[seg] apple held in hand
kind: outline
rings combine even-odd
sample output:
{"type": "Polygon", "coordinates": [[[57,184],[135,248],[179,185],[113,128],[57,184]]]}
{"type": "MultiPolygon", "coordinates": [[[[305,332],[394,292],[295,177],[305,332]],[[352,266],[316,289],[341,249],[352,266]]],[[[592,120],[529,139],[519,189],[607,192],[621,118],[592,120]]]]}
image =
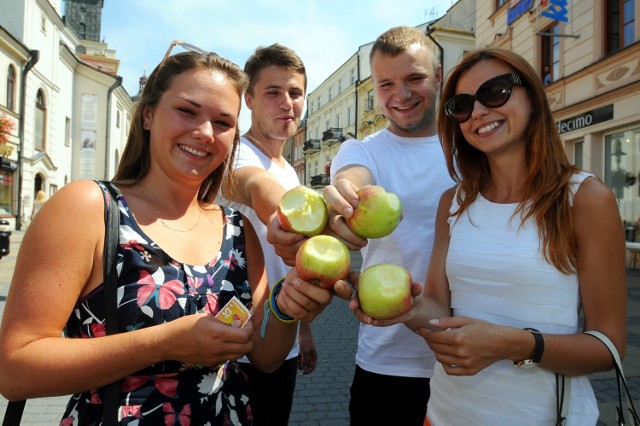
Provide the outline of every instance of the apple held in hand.
{"type": "Polygon", "coordinates": [[[328,219],[327,207],[323,198],[318,192],[304,186],[298,186],[291,189],[285,193],[279,203],[277,210],[277,216],[279,224],[285,231],[298,233],[309,237],[317,235],[323,231],[328,219]]]}
{"type": "Polygon", "coordinates": [[[360,275],[358,283],[358,297],[361,310],[368,315],[379,320],[383,320],[397,317],[405,313],[410,309],[412,297],[411,293],[412,283],[412,277],[408,270],[403,267],[391,264],[378,264],[366,268],[360,275]]]}
{"type": "Polygon", "coordinates": [[[357,191],[359,202],[352,215],[347,221],[348,227],[357,235],[363,238],[380,238],[388,235],[398,226],[401,221],[403,216],[401,203],[397,195],[391,192],[386,192],[382,187],[375,185],[365,185],[357,191]]]}
{"type": "Polygon", "coordinates": [[[345,279],[348,275],[350,271],[351,261],[350,254],[345,244],[333,236],[322,235],[318,235],[308,239],[300,247],[296,255],[296,269],[300,277],[304,280],[318,285],[323,288],[327,289],[332,288],[336,281],[345,279]]]}

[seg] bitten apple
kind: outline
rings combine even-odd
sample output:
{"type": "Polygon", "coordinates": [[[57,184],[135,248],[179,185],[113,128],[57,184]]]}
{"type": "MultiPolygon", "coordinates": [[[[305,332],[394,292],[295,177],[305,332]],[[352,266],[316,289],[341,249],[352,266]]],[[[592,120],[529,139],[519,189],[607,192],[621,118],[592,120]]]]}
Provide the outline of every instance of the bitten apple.
{"type": "Polygon", "coordinates": [[[318,285],[323,288],[327,289],[332,288],[336,281],[344,279],[349,275],[351,263],[350,254],[345,244],[333,236],[322,235],[318,235],[310,238],[301,245],[296,254],[296,269],[300,277],[304,280],[318,285]]]}
{"type": "Polygon", "coordinates": [[[385,191],[382,187],[375,185],[365,185],[357,191],[359,202],[352,215],[347,221],[348,227],[357,235],[363,238],[380,238],[388,235],[396,229],[403,217],[401,202],[396,194],[385,191]]]}
{"type": "Polygon", "coordinates": [[[410,273],[406,268],[391,264],[378,264],[366,268],[360,275],[358,283],[358,297],[361,310],[368,315],[376,319],[383,320],[397,317],[407,312],[411,307],[411,303],[412,297],[411,293],[412,283],[412,278],[410,273]]]}
{"type": "Polygon", "coordinates": [[[323,231],[328,219],[328,214],[326,205],[322,196],[316,191],[304,186],[298,186],[291,189],[285,193],[279,203],[277,210],[277,216],[279,224],[284,230],[301,234],[309,237],[317,235],[323,231]]]}

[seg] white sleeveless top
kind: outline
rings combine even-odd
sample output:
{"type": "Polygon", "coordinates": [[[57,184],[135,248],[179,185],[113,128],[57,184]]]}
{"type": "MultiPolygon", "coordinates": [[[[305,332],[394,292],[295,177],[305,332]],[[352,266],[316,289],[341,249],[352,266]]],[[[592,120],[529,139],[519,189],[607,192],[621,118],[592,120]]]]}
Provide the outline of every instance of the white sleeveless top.
{"type": "MultiPolygon", "coordinates": [[[[450,218],[450,243],[447,258],[446,269],[451,295],[451,305],[454,316],[466,316],[485,320],[495,324],[520,328],[531,327],[550,334],[571,334],[579,332],[578,315],[581,308],[577,274],[563,274],[544,259],[536,226],[531,218],[521,226],[520,215],[512,216],[519,204],[499,204],[491,202],[480,195],[461,216],[450,218]]],[[[427,414],[433,425],[467,425],[471,424],[514,425],[553,425],[556,417],[556,393],[555,374],[542,368],[523,369],[515,367],[512,360],[500,360],[473,376],[454,377],[446,374],[440,363],[437,362],[431,382],[431,393],[427,414]]],[[[597,402],[587,376],[572,377],[568,421],[567,425],[595,425],[598,418],[597,402]]],[[[573,195],[584,180],[594,175],[582,172],[574,175],[571,182],[573,195]]],[[[458,205],[454,198],[451,211],[457,210],[458,205]]]]}

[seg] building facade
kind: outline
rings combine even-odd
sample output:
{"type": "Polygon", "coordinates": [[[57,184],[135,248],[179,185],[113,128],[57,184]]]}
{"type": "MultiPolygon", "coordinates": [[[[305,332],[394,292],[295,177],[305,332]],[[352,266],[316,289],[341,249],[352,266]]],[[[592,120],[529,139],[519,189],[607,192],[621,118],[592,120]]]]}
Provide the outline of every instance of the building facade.
{"type": "Polygon", "coordinates": [[[477,2],[477,45],[509,48],[523,56],[540,72],[540,77],[547,85],[547,95],[568,156],[579,167],[593,172],[611,187],[617,199],[621,215],[625,223],[628,240],[639,240],[638,223],[640,216],[640,118],[638,106],[640,102],[640,0],[552,1],[522,0],[518,2],[496,0],[491,2],[477,2]]]}
{"type": "MultiPolygon", "coordinates": [[[[4,0],[2,5],[4,14],[0,15],[0,81],[7,83],[0,85],[0,119],[3,115],[13,122],[13,130],[2,148],[0,159],[0,218],[7,219],[18,229],[31,221],[33,198],[40,189],[50,196],[68,182],[78,179],[106,179],[113,175],[125,142],[133,104],[117,75],[117,59],[102,60],[105,54],[91,54],[95,46],[101,47],[99,40],[88,40],[84,45],[76,30],[68,25],[59,0],[4,0]]],[[[94,39],[99,28],[101,1],[66,0],[65,7],[70,10],[77,5],[78,14],[85,6],[85,22],[79,16],[74,22],[79,26],[84,22],[86,31],[94,39]]]]}

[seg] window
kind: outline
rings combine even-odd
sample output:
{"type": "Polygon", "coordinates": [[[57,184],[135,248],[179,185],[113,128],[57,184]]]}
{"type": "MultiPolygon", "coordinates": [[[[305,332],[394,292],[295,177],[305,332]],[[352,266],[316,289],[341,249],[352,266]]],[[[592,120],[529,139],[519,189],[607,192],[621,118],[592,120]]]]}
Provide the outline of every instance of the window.
{"type": "Polygon", "coordinates": [[[328,92],[328,100],[331,101],[332,99],[332,89],[333,88],[329,87],[328,92]]]}
{"type": "Polygon", "coordinates": [[[621,216],[625,223],[635,223],[640,217],[640,183],[639,179],[640,165],[640,128],[635,128],[605,136],[605,159],[604,181],[612,190],[618,202],[621,216]]]}
{"type": "Polygon", "coordinates": [[[4,170],[0,170],[0,214],[4,215],[8,215],[13,214],[12,204],[13,194],[13,172],[6,171],[4,170]]]}
{"type": "Polygon", "coordinates": [[[500,9],[502,6],[509,2],[509,0],[496,0],[496,10],[500,9]]]}
{"type": "Polygon", "coordinates": [[[342,79],[339,79],[338,82],[338,93],[339,95],[342,91],[342,79]]]}
{"type": "Polygon", "coordinates": [[[356,77],[355,70],[353,67],[351,70],[351,81],[350,79],[351,84],[355,84],[356,80],[356,77]]]}
{"type": "Polygon", "coordinates": [[[46,122],[46,106],[43,91],[40,89],[37,94],[36,100],[35,111],[35,118],[34,141],[34,148],[37,150],[44,151],[45,147],[45,140],[46,134],[45,130],[46,122]]]}
{"type": "Polygon", "coordinates": [[[120,120],[121,112],[118,108],[116,115],[116,127],[119,128],[120,128],[120,120]]]}
{"type": "Polygon", "coordinates": [[[352,109],[351,107],[347,107],[347,126],[350,126],[352,123],[352,109]]]}
{"type": "Polygon", "coordinates": [[[365,111],[371,111],[374,107],[374,94],[373,90],[370,90],[367,95],[366,103],[365,107],[365,111]]]}
{"type": "Polygon", "coordinates": [[[616,52],[623,48],[628,46],[635,41],[635,0],[609,0],[605,2],[606,6],[605,20],[605,32],[604,36],[605,42],[605,50],[606,54],[611,54],[616,52]]]}
{"type": "Polygon", "coordinates": [[[9,65],[8,69],[7,78],[7,94],[6,105],[9,110],[14,110],[15,92],[16,71],[14,65],[9,65]]]}
{"type": "Polygon", "coordinates": [[[540,74],[545,85],[557,80],[560,76],[560,46],[559,25],[555,24],[542,31],[543,35],[541,37],[541,67],[540,74]]]}
{"type": "Polygon", "coordinates": [[[64,142],[66,147],[70,147],[71,133],[71,120],[68,116],[65,119],[65,140],[64,142]]]}
{"type": "Polygon", "coordinates": [[[574,144],[574,164],[577,168],[582,169],[583,169],[584,165],[584,141],[579,141],[574,144]]]}

